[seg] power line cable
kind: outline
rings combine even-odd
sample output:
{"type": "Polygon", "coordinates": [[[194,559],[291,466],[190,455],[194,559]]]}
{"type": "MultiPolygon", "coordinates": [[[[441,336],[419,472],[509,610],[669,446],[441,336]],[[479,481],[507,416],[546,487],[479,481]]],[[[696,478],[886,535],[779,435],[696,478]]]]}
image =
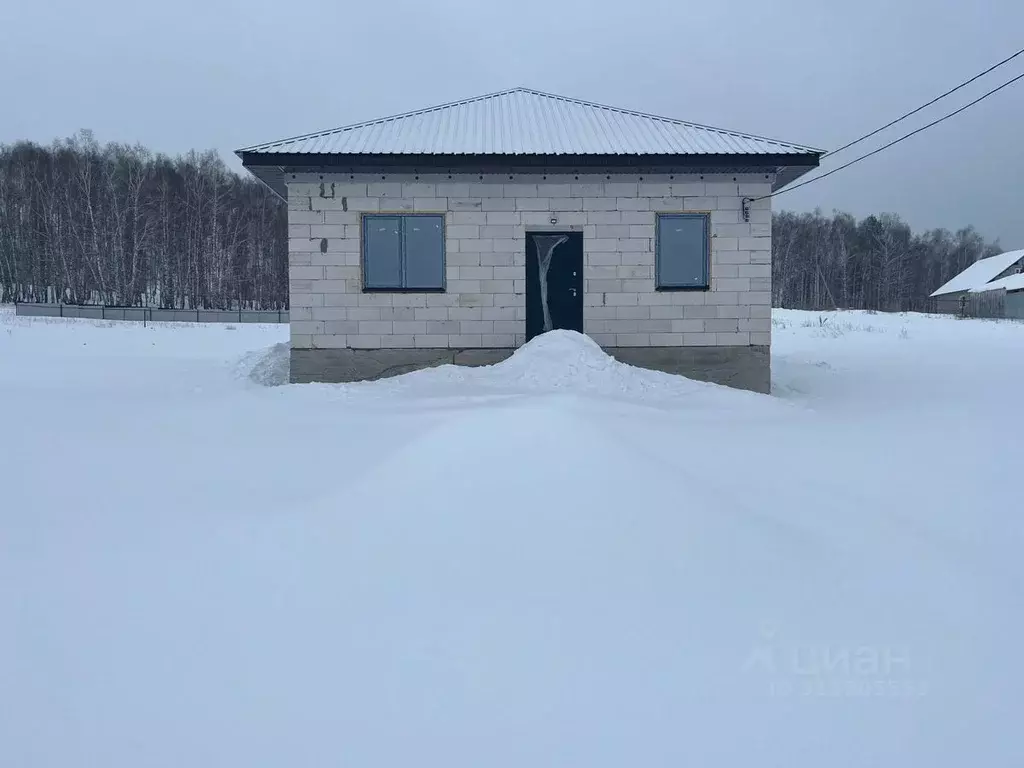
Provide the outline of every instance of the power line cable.
{"type": "Polygon", "coordinates": [[[836,149],[825,153],[822,157],[830,156],[843,151],[881,132],[930,106],[970,84],[1003,65],[1024,54],[1024,48],[1015,53],[929,101],[897,118],[875,130],[836,149]]]}
{"type": "Polygon", "coordinates": [[[759,200],[774,197],[801,187],[827,177],[881,152],[968,109],[988,97],[1016,82],[1024,78],[1024,72],[961,107],[878,148],[854,159],[823,174],[777,191],[751,200],[759,200]]]}

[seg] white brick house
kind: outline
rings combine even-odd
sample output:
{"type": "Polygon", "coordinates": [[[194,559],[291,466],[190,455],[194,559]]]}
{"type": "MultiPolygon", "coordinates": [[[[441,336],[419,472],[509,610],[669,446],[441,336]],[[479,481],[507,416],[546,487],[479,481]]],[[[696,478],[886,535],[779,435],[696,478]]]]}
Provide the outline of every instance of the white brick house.
{"type": "Polygon", "coordinates": [[[520,89],[240,150],[243,165],[288,201],[292,381],[346,381],[384,376],[439,363],[483,364],[499,361],[536,334],[558,327],[582,331],[625,362],[766,392],[770,381],[771,211],[767,194],[818,165],[820,150],[520,89]]]}

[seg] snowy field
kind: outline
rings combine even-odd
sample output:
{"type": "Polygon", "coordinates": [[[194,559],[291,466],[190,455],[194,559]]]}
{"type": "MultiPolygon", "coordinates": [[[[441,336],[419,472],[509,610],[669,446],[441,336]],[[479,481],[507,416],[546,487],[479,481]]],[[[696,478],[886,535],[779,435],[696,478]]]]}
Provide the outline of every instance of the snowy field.
{"type": "Polygon", "coordinates": [[[773,398],[615,365],[584,338],[551,333],[492,369],[434,369],[370,384],[278,386],[286,365],[286,327],[141,325],[19,318],[0,308],[0,767],[218,767],[477,768],[748,766],[1024,766],[1019,704],[1024,684],[1024,494],[1024,324],[858,313],[775,313],[773,398]]]}

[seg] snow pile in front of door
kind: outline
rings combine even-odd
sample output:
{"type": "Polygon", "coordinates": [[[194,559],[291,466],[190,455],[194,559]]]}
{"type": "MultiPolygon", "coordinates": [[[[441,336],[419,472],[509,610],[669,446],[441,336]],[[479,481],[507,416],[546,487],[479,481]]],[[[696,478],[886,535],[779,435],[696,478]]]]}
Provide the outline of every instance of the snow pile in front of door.
{"type": "Polygon", "coordinates": [[[578,332],[559,329],[537,336],[504,361],[487,366],[446,365],[412,372],[384,380],[343,385],[347,392],[380,395],[397,392],[414,391],[420,395],[428,391],[434,394],[447,391],[453,385],[498,393],[519,392],[551,392],[645,400],[676,400],[680,397],[743,398],[761,396],[662,372],[637,367],[619,362],[609,355],[591,338],[578,332]]]}
{"type": "Polygon", "coordinates": [[[478,369],[479,376],[499,385],[511,385],[531,390],[566,390],[588,392],[595,394],[640,396],[651,395],[673,396],[693,394],[717,386],[694,381],[680,376],[640,368],[619,362],[609,355],[591,338],[578,332],[566,330],[555,330],[538,336],[516,351],[508,360],[485,369],[478,369]]]}

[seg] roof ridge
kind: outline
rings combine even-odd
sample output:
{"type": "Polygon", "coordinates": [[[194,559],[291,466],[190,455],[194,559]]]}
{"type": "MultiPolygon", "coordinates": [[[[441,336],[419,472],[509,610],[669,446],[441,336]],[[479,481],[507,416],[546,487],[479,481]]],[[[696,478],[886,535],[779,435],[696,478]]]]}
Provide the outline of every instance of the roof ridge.
{"type": "Polygon", "coordinates": [[[351,130],[439,111],[457,106],[479,102],[515,93],[526,93],[554,100],[672,124],[710,131],[729,136],[764,141],[790,148],[821,153],[820,149],[750,133],[735,131],[650,113],[608,105],[596,102],[555,94],[520,86],[473,97],[455,100],[436,105],[323,130],[307,133],[249,146],[239,149],[237,153],[256,151],[296,141],[318,138],[351,130]]]}

